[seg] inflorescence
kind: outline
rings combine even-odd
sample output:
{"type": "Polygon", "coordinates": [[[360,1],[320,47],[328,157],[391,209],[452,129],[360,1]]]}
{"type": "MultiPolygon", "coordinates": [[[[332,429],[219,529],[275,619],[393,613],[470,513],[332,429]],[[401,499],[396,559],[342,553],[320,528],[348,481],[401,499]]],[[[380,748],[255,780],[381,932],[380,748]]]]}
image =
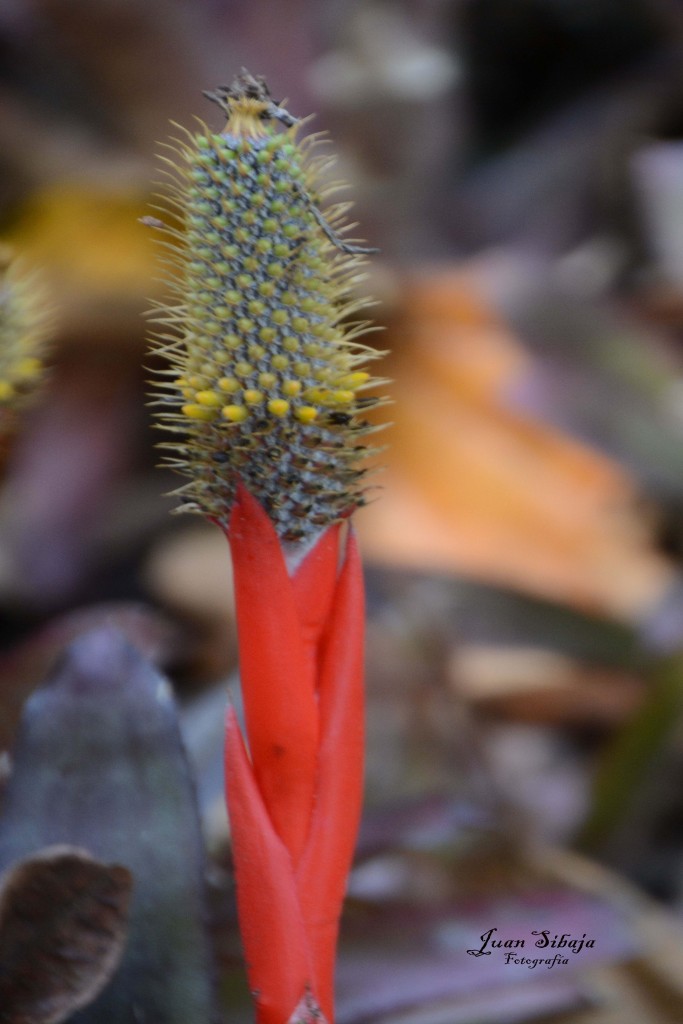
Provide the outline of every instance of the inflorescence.
{"type": "Polygon", "coordinates": [[[155,350],[170,360],[171,369],[163,370],[158,401],[162,426],[180,435],[167,462],[190,480],[178,491],[187,507],[226,525],[239,478],[265,508],[283,541],[297,541],[315,534],[362,503],[363,462],[369,451],[365,437],[374,429],[363,416],[379,400],[366,392],[378,383],[362,365],[378,355],[357,340],[371,328],[367,321],[349,322],[348,317],[369,303],[353,297],[368,250],[344,241],[346,203],[321,210],[320,180],[327,161],[312,154],[320,140],[313,136],[298,141],[299,122],[272,100],[263,81],[244,73],[229,87],[208,95],[228,114],[224,131],[213,134],[205,125],[175,145],[171,184],[165,186],[166,209],[180,218],[180,230],[149,217],[148,221],[172,237],[167,243],[171,302],[158,308],[155,350]]]}

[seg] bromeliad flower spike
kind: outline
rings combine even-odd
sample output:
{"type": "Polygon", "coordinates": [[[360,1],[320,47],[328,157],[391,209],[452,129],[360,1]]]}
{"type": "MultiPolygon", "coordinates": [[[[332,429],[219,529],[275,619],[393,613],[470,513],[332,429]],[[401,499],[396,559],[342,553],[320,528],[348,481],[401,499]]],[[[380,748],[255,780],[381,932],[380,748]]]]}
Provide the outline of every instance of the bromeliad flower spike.
{"type": "Polygon", "coordinates": [[[226,787],[232,829],[240,924],[259,1024],[333,1020],[333,977],[338,923],[360,815],[363,748],[363,582],[358,553],[348,517],[363,500],[363,461],[368,455],[366,410],[379,402],[366,391],[379,383],[361,365],[376,355],[356,340],[371,327],[347,318],[368,302],[353,298],[367,249],[345,240],[347,203],[324,207],[323,168],[314,136],[299,140],[300,122],[272,99],[264,82],[244,72],[232,85],[208,94],[228,117],[222,133],[212,133],[205,125],[176,143],[178,162],[169,161],[174,181],[165,192],[181,229],[147,218],[169,235],[173,303],[158,310],[157,350],[169,359],[158,401],[162,425],[180,436],[170,462],[188,481],[178,492],[186,509],[203,513],[227,533],[233,556],[246,735],[230,709],[227,720],[226,787]]]}
{"type": "Polygon", "coordinates": [[[264,83],[245,74],[231,86],[212,94],[229,117],[223,133],[213,134],[205,127],[178,144],[179,163],[170,162],[176,180],[166,189],[168,199],[185,224],[182,232],[171,231],[170,257],[175,267],[168,282],[178,301],[159,310],[158,320],[164,325],[157,348],[172,361],[161,399],[163,424],[185,436],[184,442],[173,446],[172,465],[190,480],[180,491],[185,508],[201,511],[226,527],[239,479],[265,508],[279,536],[287,543],[314,536],[362,501],[359,466],[367,452],[363,440],[370,429],[361,414],[378,400],[363,396],[373,381],[359,365],[375,354],[356,340],[370,328],[368,322],[349,322],[347,316],[369,304],[349,296],[361,278],[364,249],[343,241],[345,203],[322,210],[319,205],[328,191],[318,183],[327,160],[315,156],[316,137],[297,142],[298,124],[281,131],[279,124],[295,120],[270,100],[264,83]]]}

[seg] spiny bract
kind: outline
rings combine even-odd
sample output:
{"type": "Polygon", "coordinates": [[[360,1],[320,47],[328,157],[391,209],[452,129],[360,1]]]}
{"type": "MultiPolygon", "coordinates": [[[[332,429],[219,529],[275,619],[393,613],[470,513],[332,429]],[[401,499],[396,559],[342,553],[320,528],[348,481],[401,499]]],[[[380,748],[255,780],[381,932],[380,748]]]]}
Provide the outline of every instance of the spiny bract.
{"type": "Polygon", "coordinates": [[[2,246],[0,250],[0,416],[3,426],[7,426],[14,413],[41,380],[43,372],[42,354],[49,327],[43,290],[37,275],[22,268],[8,247],[2,246]]]}
{"type": "Polygon", "coordinates": [[[167,462],[191,480],[178,490],[188,507],[226,524],[239,478],[263,505],[283,540],[295,542],[315,533],[362,503],[360,462],[369,453],[363,439],[372,429],[361,414],[378,401],[361,393],[378,382],[357,365],[377,354],[354,340],[369,329],[367,322],[347,323],[347,315],[369,303],[348,298],[358,280],[365,250],[341,240],[338,235],[348,203],[320,211],[316,188],[322,160],[311,159],[312,137],[297,142],[297,121],[272,101],[263,81],[245,73],[230,86],[210,95],[229,117],[224,131],[214,134],[204,125],[175,146],[181,162],[169,161],[174,173],[164,192],[168,207],[181,218],[182,231],[149,219],[171,235],[169,283],[176,299],[157,310],[157,322],[164,324],[155,349],[170,360],[158,398],[162,426],[183,435],[167,462]]]}

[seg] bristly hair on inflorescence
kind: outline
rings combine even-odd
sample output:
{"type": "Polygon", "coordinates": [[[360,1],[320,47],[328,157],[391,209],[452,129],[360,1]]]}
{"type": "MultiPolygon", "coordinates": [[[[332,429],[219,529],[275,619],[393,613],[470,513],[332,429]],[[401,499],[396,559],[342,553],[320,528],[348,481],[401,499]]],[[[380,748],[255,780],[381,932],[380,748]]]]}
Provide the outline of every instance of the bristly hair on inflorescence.
{"type": "Polygon", "coordinates": [[[167,280],[172,299],[154,310],[157,324],[154,352],[162,354],[171,366],[158,372],[162,380],[155,400],[161,426],[177,435],[166,463],[189,479],[178,491],[185,509],[200,512],[226,526],[239,479],[264,506],[283,541],[304,541],[363,503],[364,460],[370,452],[366,437],[376,429],[363,417],[382,400],[366,393],[381,383],[361,366],[379,355],[357,340],[373,328],[368,320],[349,322],[349,316],[371,303],[354,297],[368,249],[345,240],[347,203],[321,206],[336,186],[322,186],[322,175],[331,162],[315,153],[319,137],[298,138],[301,123],[272,99],[264,81],[243,72],[231,85],[207,94],[228,116],[224,130],[214,133],[204,124],[173,141],[174,158],[164,158],[170,180],[164,187],[164,210],[181,223],[179,228],[152,217],[145,220],[165,233],[167,280]]]}

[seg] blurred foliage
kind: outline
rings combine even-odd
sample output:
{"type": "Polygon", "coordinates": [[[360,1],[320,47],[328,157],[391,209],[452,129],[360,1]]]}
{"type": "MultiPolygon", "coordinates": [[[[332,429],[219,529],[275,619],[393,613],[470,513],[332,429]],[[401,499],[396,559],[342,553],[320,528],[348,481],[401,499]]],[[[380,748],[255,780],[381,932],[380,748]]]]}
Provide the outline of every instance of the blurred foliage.
{"type": "Polygon", "coordinates": [[[551,112],[639,61],[658,52],[666,43],[661,7],[639,0],[574,0],[570,2],[548,2],[544,0],[520,0],[512,7],[503,0],[479,0],[462,6],[455,14],[467,64],[467,88],[476,130],[475,150],[480,156],[513,145],[551,112]]]}
{"type": "MultiPolygon", "coordinates": [[[[229,80],[242,65],[266,75],[277,97],[333,134],[340,161],[332,176],[349,179],[364,235],[383,250],[370,269],[395,405],[374,503],[356,517],[368,564],[368,809],[345,930],[340,1021],[523,1021],[675,1024],[682,1019],[680,945],[667,917],[610,873],[547,845],[583,842],[593,855],[666,901],[674,918],[683,904],[680,658],[683,633],[683,200],[683,14],[676,0],[445,0],[410,4],[397,0],[305,0],[108,3],[103,0],[11,0],[0,8],[0,223],[2,233],[49,282],[59,320],[47,384],[8,450],[0,499],[0,746],[22,760],[15,742],[20,710],[61,650],[79,634],[112,617],[134,644],[168,671],[181,698],[184,738],[196,769],[203,829],[211,850],[211,927],[229,1019],[247,1019],[220,787],[225,682],[236,662],[228,553],[219,534],[168,516],[173,478],[155,468],[154,436],[144,411],[147,371],[142,314],[159,290],[149,231],[137,221],[153,212],[159,143],[196,115],[221,128],[200,92],[229,80]],[[605,958],[559,975],[486,971],[463,950],[491,925],[523,927],[540,917],[550,927],[598,930],[605,958]]],[[[103,840],[80,815],[80,790],[65,788],[78,828],[67,836],[66,813],[18,816],[35,838],[16,855],[55,840],[103,840]]],[[[172,813],[148,840],[171,850],[179,825],[172,813]]],[[[144,767],[141,749],[126,769],[129,789],[144,767]]],[[[93,793],[114,784],[102,758],[99,773],[93,793]]],[[[40,768],[20,785],[45,785],[51,770],[40,768]]],[[[56,738],[50,754],[58,763],[68,753],[56,738]]],[[[138,816],[121,833],[146,831],[138,816]]],[[[138,726],[116,735],[126,747],[138,726]]]]}
{"type": "Polygon", "coordinates": [[[150,280],[157,272],[151,241],[139,219],[146,211],[147,196],[102,189],[95,184],[60,183],[49,186],[34,195],[24,207],[14,229],[7,237],[32,265],[46,268],[50,292],[59,297],[60,310],[70,319],[60,327],[63,333],[111,333],[117,329],[127,331],[133,317],[138,317],[150,291],[150,280]]]}

